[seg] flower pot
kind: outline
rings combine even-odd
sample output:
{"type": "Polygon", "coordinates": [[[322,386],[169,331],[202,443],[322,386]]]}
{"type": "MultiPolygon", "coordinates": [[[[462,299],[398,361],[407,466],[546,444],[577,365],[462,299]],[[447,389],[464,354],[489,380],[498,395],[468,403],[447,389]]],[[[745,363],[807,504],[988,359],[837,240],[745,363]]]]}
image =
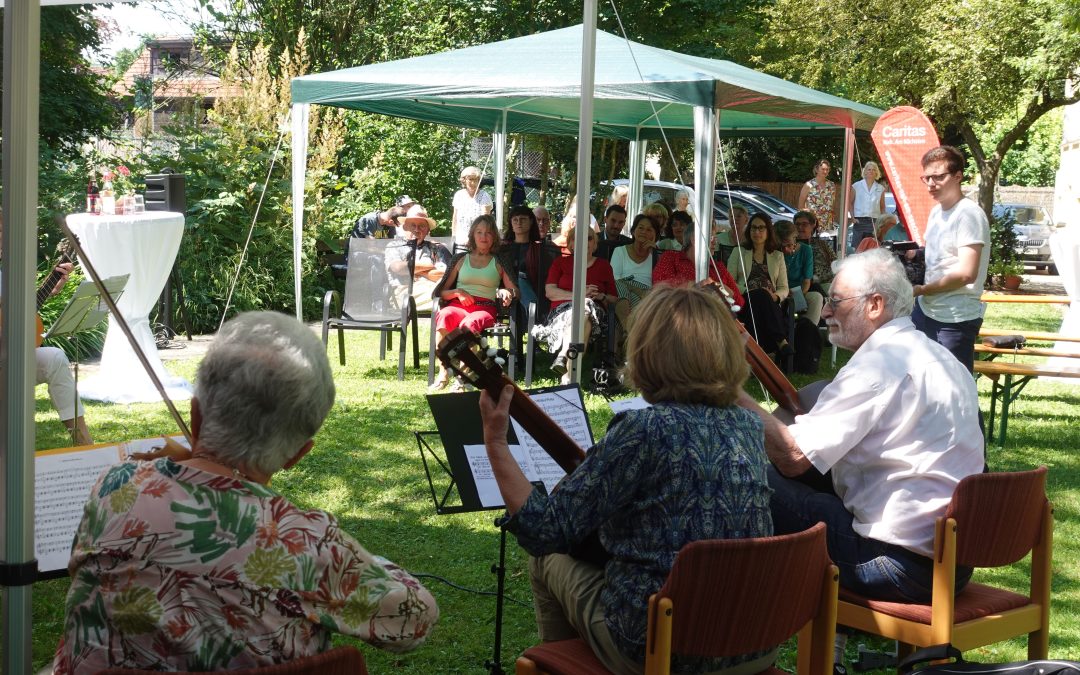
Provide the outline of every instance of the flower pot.
{"type": "Polygon", "coordinates": [[[1006,290],[1013,291],[1018,290],[1023,280],[1021,276],[1009,274],[1003,276],[1003,285],[1006,290]]]}

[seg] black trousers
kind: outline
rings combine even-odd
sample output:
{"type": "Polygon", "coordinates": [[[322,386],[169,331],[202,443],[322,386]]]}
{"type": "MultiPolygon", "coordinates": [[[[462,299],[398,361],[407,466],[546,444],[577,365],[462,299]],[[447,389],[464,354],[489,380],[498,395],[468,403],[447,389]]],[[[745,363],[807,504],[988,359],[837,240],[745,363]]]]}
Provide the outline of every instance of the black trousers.
{"type": "Polygon", "coordinates": [[[747,305],[740,310],[739,317],[748,330],[766,353],[775,352],[778,348],[778,343],[785,339],[787,334],[785,327],[784,317],[779,303],[775,302],[768,291],[764,289],[756,289],[743,294],[747,305]]]}

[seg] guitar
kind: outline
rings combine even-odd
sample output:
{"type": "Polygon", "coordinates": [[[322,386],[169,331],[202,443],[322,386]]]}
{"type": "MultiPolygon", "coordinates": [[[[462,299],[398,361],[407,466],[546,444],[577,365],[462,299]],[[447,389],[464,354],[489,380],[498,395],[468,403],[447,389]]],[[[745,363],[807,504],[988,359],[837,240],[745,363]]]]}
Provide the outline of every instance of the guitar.
{"type": "MultiPolygon", "coordinates": [[[[62,263],[74,263],[74,252],[68,242],[62,241],[57,247],[60,257],[49,274],[44,280],[36,292],[35,299],[35,328],[34,332],[35,348],[42,346],[45,329],[40,311],[45,302],[52,294],[63,275],[54,268],[62,263]]],[[[2,316],[0,316],[0,322],[2,322],[2,316]]]]}

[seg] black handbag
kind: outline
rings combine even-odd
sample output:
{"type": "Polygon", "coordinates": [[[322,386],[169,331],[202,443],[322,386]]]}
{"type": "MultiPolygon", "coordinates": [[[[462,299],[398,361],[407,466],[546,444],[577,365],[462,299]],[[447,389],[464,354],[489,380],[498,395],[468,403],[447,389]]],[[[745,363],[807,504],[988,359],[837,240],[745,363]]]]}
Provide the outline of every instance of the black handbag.
{"type": "Polygon", "coordinates": [[[1080,675],[1080,662],[1057,660],[1033,660],[999,664],[985,664],[964,661],[960,651],[951,645],[937,645],[918,650],[902,661],[897,668],[900,675],[908,675],[914,672],[929,675],[1080,675]],[[931,662],[945,659],[954,659],[952,663],[931,664],[931,662]]]}

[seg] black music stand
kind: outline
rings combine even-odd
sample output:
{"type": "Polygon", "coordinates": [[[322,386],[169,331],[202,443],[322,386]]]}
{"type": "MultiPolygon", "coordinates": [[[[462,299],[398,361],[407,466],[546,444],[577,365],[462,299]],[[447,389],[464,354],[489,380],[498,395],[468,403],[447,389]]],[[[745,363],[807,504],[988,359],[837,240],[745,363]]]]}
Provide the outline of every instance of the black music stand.
{"type": "MultiPolygon", "coordinates": [[[[482,497],[474,479],[470,458],[465,447],[483,445],[483,431],[479,408],[479,391],[461,393],[428,395],[427,399],[438,431],[414,431],[436,514],[465,513],[504,509],[501,499],[497,505],[482,497]],[[443,450],[442,457],[432,446],[433,439],[440,439],[443,450]]],[[[493,520],[500,531],[500,539],[498,561],[490,569],[496,576],[495,632],[492,658],[484,664],[490,675],[506,675],[501,664],[502,620],[504,612],[506,531],[503,523],[504,517],[493,520]]],[[[580,388],[576,384],[527,390],[531,394],[557,393],[563,401],[570,401],[584,414],[584,402],[580,388]]],[[[519,442],[512,423],[508,428],[508,443],[515,444],[519,442]]],[[[583,426],[592,440],[586,415],[583,426]]]]}

